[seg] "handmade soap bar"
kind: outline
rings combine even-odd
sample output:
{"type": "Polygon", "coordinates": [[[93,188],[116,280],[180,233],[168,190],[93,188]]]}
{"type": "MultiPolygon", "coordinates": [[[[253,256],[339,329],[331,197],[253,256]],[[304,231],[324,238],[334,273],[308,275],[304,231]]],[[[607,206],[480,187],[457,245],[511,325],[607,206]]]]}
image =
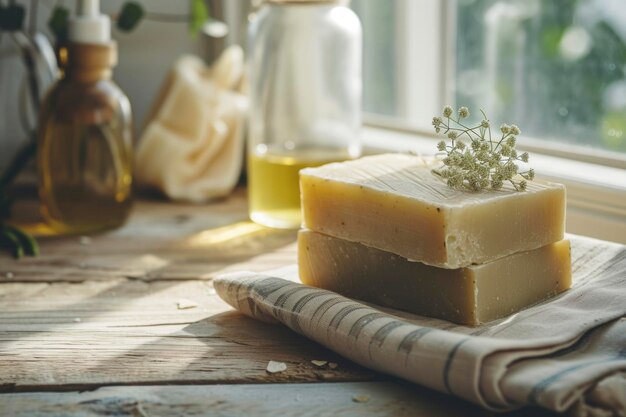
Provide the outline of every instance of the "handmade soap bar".
{"type": "Polygon", "coordinates": [[[299,273],[301,281],[305,284],[330,290],[346,296],[427,316],[441,318],[461,324],[474,325],[503,317],[568,289],[571,283],[570,241],[564,240],[537,249],[508,256],[489,263],[457,269],[444,269],[409,261],[394,254],[308,230],[300,230],[298,240],[299,273]]]}
{"type": "Polygon", "coordinates": [[[498,191],[488,190],[474,193],[452,189],[431,173],[431,167],[420,157],[403,154],[384,154],[300,171],[300,182],[304,225],[309,229],[395,253],[409,259],[444,268],[456,268],[483,263],[517,252],[538,248],[564,238],[565,190],[562,185],[536,182],[529,182],[527,192],[517,192],[509,185],[498,191]]]}

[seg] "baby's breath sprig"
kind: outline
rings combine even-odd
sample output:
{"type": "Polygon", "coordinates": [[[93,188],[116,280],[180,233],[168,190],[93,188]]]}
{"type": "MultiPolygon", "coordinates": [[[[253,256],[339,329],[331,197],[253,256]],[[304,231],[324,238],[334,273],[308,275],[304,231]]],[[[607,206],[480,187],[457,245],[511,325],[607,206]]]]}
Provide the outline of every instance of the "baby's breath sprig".
{"type": "Polygon", "coordinates": [[[440,141],[437,146],[443,157],[442,161],[444,166],[439,169],[433,169],[433,174],[445,180],[449,187],[471,191],[478,191],[488,188],[499,191],[507,181],[518,191],[525,191],[527,187],[527,180],[533,180],[535,175],[533,168],[520,173],[517,161],[528,162],[529,156],[527,152],[519,154],[516,148],[516,138],[522,131],[515,125],[502,124],[500,127],[501,137],[492,140],[491,124],[485,113],[481,110],[484,119],[476,126],[469,126],[462,120],[469,117],[470,113],[467,107],[459,108],[455,118],[453,108],[445,105],[441,116],[433,117],[432,124],[436,132],[447,136],[451,142],[440,141]]]}

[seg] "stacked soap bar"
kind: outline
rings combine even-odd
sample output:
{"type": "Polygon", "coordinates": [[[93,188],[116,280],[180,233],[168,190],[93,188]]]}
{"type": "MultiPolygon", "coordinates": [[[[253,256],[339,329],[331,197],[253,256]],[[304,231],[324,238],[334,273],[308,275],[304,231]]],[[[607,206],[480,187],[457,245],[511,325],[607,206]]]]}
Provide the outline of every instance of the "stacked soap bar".
{"type": "Polygon", "coordinates": [[[301,280],[305,283],[337,291],[345,295],[417,313],[473,325],[504,316],[569,288],[571,277],[569,243],[564,241],[565,191],[562,185],[531,182],[524,193],[510,188],[472,193],[451,189],[431,173],[431,167],[419,157],[399,154],[387,154],[302,170],[300,175],[304,227],[311,229],[299,232],[299,259],[301,280]]]}

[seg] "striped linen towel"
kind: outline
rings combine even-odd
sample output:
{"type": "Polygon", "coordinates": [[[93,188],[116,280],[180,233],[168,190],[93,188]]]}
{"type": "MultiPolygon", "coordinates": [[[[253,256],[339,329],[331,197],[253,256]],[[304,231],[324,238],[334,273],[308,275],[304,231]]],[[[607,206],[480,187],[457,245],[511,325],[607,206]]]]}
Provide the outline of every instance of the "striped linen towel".
{"type": "Polygon", "coordinates": [[[509,317],[477,327],[459,326],[446,321],[418,316],[373,306],[343,297],[335,293],[303,285],[278,273],[268,274],[241,272],[218,277],[214,283],[216,291],[224,301],[248,316],[268,322],[278,322],[305,336],[366,367],[394,375],[425,386],[461,397],[493,410],[506,411],[530,405],[538,406],[559,412],[566,411],[579,416],[626,416],[626,246],[569,235],[572,247],[573,288],[546,302],[536,305],[509,317]]]}

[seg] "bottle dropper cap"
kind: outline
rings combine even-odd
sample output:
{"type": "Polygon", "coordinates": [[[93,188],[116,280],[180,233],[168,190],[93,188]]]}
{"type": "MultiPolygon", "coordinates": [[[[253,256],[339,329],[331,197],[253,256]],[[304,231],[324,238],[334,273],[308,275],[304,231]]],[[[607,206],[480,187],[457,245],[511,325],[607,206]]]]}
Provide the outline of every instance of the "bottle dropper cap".
{"type": "Polygon", "coordinates": [[[75,43],[98,44],[104,44],[109,43],[111,39],[110,18],[106,15],[100,13],[99,7],[100,3],[99,0],[79,0],[78,5],[78,14],[74,17],[70,19],[68,33],[69,41],[75,43]]]}

